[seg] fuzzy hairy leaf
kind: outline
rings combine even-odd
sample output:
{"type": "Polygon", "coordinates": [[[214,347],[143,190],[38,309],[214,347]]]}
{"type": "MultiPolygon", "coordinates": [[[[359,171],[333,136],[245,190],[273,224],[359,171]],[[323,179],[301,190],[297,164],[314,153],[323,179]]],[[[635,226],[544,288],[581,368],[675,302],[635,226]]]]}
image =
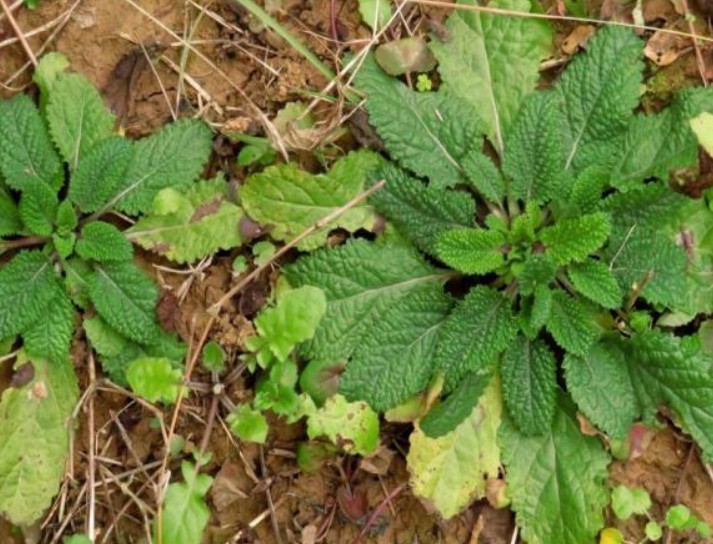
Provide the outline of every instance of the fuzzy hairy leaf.
{"type": "Polygon", "coordinates": [[[20,218],[26,230],[33,234],[41,236],[48,236],[52,234],[54,222],[59,203],[56,193],[53,189],[46,185],[37,185],[22,192],[20,200],[19,211],[20,218]]]}
{"type": "Polygon", "coordinates": [[[642,55],[642,42],[631,30],[619,27],[607,26],[599,30],[588,43],[586,52],[575,56],[555,85],[564,104],[565,121],[564,128],[566,167],[580,170],[595,163],[602,156],[615,155],[620,147],[622,138],[633,116],[633,109],[638,105],[643,66],[642,55]]]}
{"type": "Polygon", "coordinates": [[[521,329],[526,337],[532,340],[538,336],[540,330],[546,325],[550,315],[552,304],[552,295],[553,291],[547,285],[538,285],[534,290],[532,297],[525,298],[521,299],[521,311],[517,318],[521,329]]]}
{"type": "Polygon", "coordinates": [[[138,222],[127,231],[130,239],[142,247],[162,255],[173,261],[180,263],[190,263],[222,250],[230,249],[241,245],[242,241],[239,228],[240,221],[243,216],[242,210],[227,199],[227,184],[222,176],[209,181],[198,181],[184,195],[171,188],[160,191],[154,201],[152,211],[140,218],[138,222]]]}
{"type": "Polygon", "coordinates": [[[125,180],[125,174],[132,160],[134,149],[131,141],[121,137],[113,137],[101,141],[89,150],[80,162],[70,181],[69,190],[69,197],[83,212],[95,212],[110,201],[121,189],[125,180]]]}
{"type": "MultiPolygon", "coordinates": [[[[535,89],[540,61],[550,53],[551,31],[548,22],[533,19],[503,17],[497,14],[460,10],[455,10],[446,23],[450,38],[447,42],[433,41],[431,46],[439,62],[439,71],[445,88],[469,103],[482,115],[488,137],[498,150],[502,152],[505,139],[524,98],[535,89]]],[[[496,0],[488,4],[492,7],[529,12],[532,6],[529,0],[496,0]]],[[[476,5],[475,0],[459,0],[459,4],[476,5]]]]}
{"type": "Polygon", "coordinates": [[[263,444],[266,442],[269,428],[266,417],[258,410],[253,410],[249,404],[240,404],[234,411],[230,413],[226,420],[232,432],[236,436],[242,441],[263,444]]]}
{"type": "Polygon", "coordinates": [[[97,142],[110,136],[115,123],[115,117],[104,105],[101,95],[89,81],[80,75],[71,73],[61,73],[54,81],[47,105],[46,115],[50,130],[55,143],[71,170],[75,170],[80,161],[97,142]]]}
{"type": "Polygon", "coordinates": [[[210,518],[210,512],[205,498],[212,484],[212,478],[207,475],[198,473],[199,468],[184,460],[181,466],[181,471],[184,481],[172,483],[167,488],[163,505],[162,518],[162,523],[159,528],[158,517],[154,523],[154,541],[158,542],[158,532],[161,531],[161,540],[166,543],[177,544],[200,544],[205,529],[210,518]]]}
{"type": "MultiPolygon", "coordinates": [[[[3,185],[0,181],[0,237],[16,234],[22,231],[22,222],[17,207],[13,198],[9,191],[3,185]]],[[[2,247],[0,243],[0,252],[2,247]]]]}
{"type": "Polygon", "coordinates": [[[205,123],[196,120],[184,119],[167,125],[157,132],[133,144],[133,155],[122,181],[112,191],[103,207],[116,209],[130,215],[136,215],[149,210],[156,195],[163,189],[171,187],[177,190],[186,189],[197,179],[208,159],[212,148],[211,131],[205,123]]]}
{"type": "Polygon", "coordinates": [[[32,79],[40,91],[40,112],[45,112],[50,93],[59,75],[63,73],[69,66],[70,62],[64,54],[57,52],[51,52],[43,55],[34,71],[32,79]]]}
{"type": "Polygon", "coordinates": [[[582,435],[573,404],[562,392],[558,396],[554,417],[548,432],[540,436],[528,437],[519,432],[510,419],[503,420],[498,437],[508,478],[508,491],[523,539],[530,544],[590,544],[604,524],[603,509],[609,500],[606,488],[607,469],[610,459],[598,438],[582,435]]]}
{"type": "Polygon", "coordinates": [[[554,355],[542,340],[531,341],[520,334],[506,351],[502,361],[501,370],[504,395],[509,416],[521,433],[527,436],[544,434],[550,428],[555,409],[557,389],[556,361],[554,355]]]}
{"type": "Polygon", "coordinates": [[[48,359],[52,363],[63,360],[69,355],[72,336],[75,328],[75,314],[74,307],[68,296],[57,282],[56,287],[56,293],[42,313],[42,317],[37,320],[29,327],[22,332],[25,350],[30,356],[48,359]]]}
{"type": "Polygon", "coordinates": [[[88,282],[89,295],[99,315],[112,327],[125,336],[140,343],[149,343],[157,337],[158,331],[155,315],[155,307],[158,297],[157,289],[152,280],[130,262],[97,263],[88,282]]]}
{"type": "Polygon", "coordinates": [[[574,286],[578,292],[590,300],[608,309],[616,309],[620,307],[622,303],[622,293],[618,283],[606,264],[592,259],[589,259],[581,263],[570,266],[567,270],[568,276],[574,286]]]}
{"type": "Polygon", "coordinates": [[[355,77],[356,87],[367,94],[366,108],[371,123],[384,141],[389,152],[401,165],[430,180],[433,185],[441,188],[459,183],[462,178],[461,160],[477,140],[482,132],[477,115],[469,104],[451,94],[440,92],[428,92],[422,93],[411,90],[398,80],[389,76],[379,68],[372,56],[367,56],[355,77]],[[404,132],[404,127],[412,128],[404,132]]]}
{"type": "Polygon", "coordinates": [[[152,403],[161,402],[170,404],[176,402],[182,377],[181,371],[174,368],[170,360],[165,358],[158,358],[142,357],[133,361],[126,372],[128,382],[135,393],[152,403]]]}
{"type": "Polygon", "coordinates": [[[622,351],[613,343],[604,340],[592,346],[588,353],[583,357],[566,354],[564,364],[567,387],[578,407],[593,424],[615,438],[625,438],[630,431],[632,423],[638,415],[637,404],[622,351]]]}
{"type": "Polygon", "coordinates": [[[624,293],[629,292],[635,285],[645,285],[640,295],[651,303],[672,306],[684,297],[686,286],[686,254],[682,249],[662,235],[640,228],[632,228],[627,235],[613,240],[606,255],[609,267],[624,293]]]}
{"type": "Polygon", "coordinates": [[[388,164],[381,170],[386,183],[384,187],[372,195],[370,202],[394,224],[398,231],[410,240],[417,248],[432,255],[436,254],[436,243],[440,234],[446,231],[462,228],[471,228],[475,226],[475,203],[469,195],[463,192],[445,190],[428,185],[408,175],[403,169],[388,164]]]}
{"type": "Polygon", "coordinates": [[[353,454],[367,456],[376,450],[379,440],[379,417],[365,402],[347,402],[343,396],[338,394],[329,398],[323,407],[309,414],[307,425],[307,433],[311,439],[321,436],[326,436],[335,444],[341,445],[345,452],[353,454]]]}
{"type": "MultiPolygon", "coordinates": [[[[0,404],[0,511],[12,523],[18,525],[28,525],[36,521],[51,504],[54,496],[58,491],[65,472],[65,465],[69,450],[69,431],[70,417],[78,397],[78,388],[72,364],[67,356],[50,364],[41,358],[26,362],[34,367],[34,378],[21,388],[9,387],[3,392],[0,404]]],[[[25,362],[23,356],[18,360],[25,362]]]]}
{"type": "Polygon", "coordinates": [[[611,234],[611,223],[608,214],[601,212],[596,212],[576,217],[559,220],[555,225],[544,228],[541,232],[540,239],[545,244],[547,253],[555,263],[560,265],[572,262],[581,262],[590,254],[599,249],[605,244],[611,234]]]}
{"type": "Polygon", "coordinates": [[[312,285],[323,289],[327,299],[327,310],[313,339],[304,346],[304,354],[311,359],[346,360],[351,356],[369,330],[381,325],[381,316],[386,310],[405,304],[406,299],[442,286],[448,277],[447,272],[437,269],[424,261],[416,251],[411,248],[390,244],[377,244],[362,240],[354,240],[334,249],[325,248],[299,260],[296,264],[285,269],[284,273],[293,286],[312,285]]]}
{"type": "Polygon", "coordinates": [[[363,337],[340,379],[340,392],[349,400],[364,400],[376,411],[386,411],[425,389],[433,375],[433,357],[441,329],[453,305],[452,299],[437,286],[433,289],[419,292],[406,299],[400,304],[386,310],[380,317],[380,324],[363,337]]]}
{"type": "Polygon", "coordinates": [[[500,452],[496,440],[502,412],[502,401],[499,380],[494,377],[475,407],[469,410],[467,418],[451,432],[439,438],[431,438],[418,428],[412,432],[407,462],[411,475],[410,482],[414,492],[437,510],[446,519],[453,517],[473,501],[485,495],[487,478],[497,478],[500,462],[500,452]]]}
{"type": "Polygon", "coordinates": [[[450,267],[468,274],[486,274],[496,270],[505,264],[503,249],[506,242],[504,234],[498,231],[481,229],[463,229],[443,232],[438,238],[436,246],[436,254],[438,258],[450,267]]]}
{"type": "Polygon", "coordinates": [[[506,194],[505,182],[501,173],[490,158],[476,148],[472,148],[462,159],[462,164],[467,182],[483,196],[487,200],[494,203],[500,203],[506,194]]]}
{"type": "Polygon", "coordinates": [[[0,269],[0,338],[9,337],[28,329],[38,320],[46,317],[44,313],[48,304],[55,295],[58,281],[50,262],[46,255],[38,251],[22,251],[0,269]]]}
{"type": "Polygon", "coordinates": [[[546,326],[547,330],[551,333],[558,345],[569,352],[580,355],[584,355],[597,338],[599,331],[590,307],[582,299],[573,297],[561,290],[555,290],[552,295],[552,301],[549,315],[546,326]]]}
{"type": "MultiPolygon", "coordinates": [[[[584,169],[574,177],[568,198],[570,204],[576,214],[588,213],[599,210],[603,193],[608,186],[609,177],[607,171],[596,166],[592,166],[584,169]]],[[[616,222],[613,227],[616,228],[616,222]]]]}
{"type": "Polygon", "coordinates": [[[528,295],[533,294],[535,290],[538,286],[546,287],[554,280],[557,269],[557,267],[550,257],[544,254],[535,254],[526,260],[522,269],[518,277],[518,285],[521,294],[528,295]]]}
{"type": "Polygon", "coordinates": [[[129,261],[133,258],[133,249],[130,243],[121,232],[112,224],[100,221],[94,221],[87,224],[82,228],[80,236],[76,246],[76,252],[81,258],[100,262],[129,261]]]}
{"type": "Polygon", "coordinates": [[[484,286],[477,286],[459,303],[444,324],[435,356],[434,366],[445,374],[445,392],[451,391],[468,372],[486,370],[494,366],[496,358],[508,345],[517,333],[517,323],[513,314],[510,299],[503,293],[484,286]]]}
{"type": "Polygon", "coordinates": [[[454,430],[466,419],[472,414],[473,410],[487,387],[493,380],[494,369],[489,368],[481,371],[475,371],[468,374],[463,378],[454,391],[441,402],[430,409],[426,415],[421,419],[419,427],[429,438],[438,438],[447,434],[454,430]]]}
{"type": "Polygon", "coordinates": [[[46,185],[56,191],[61,186],[62,180],[61,164],[40,114],[30,98],[23,94],[18,94],[11,99],[0,101],[0,171],[4,177],[7,185],[17,190],[26,190],[41,185],[46,185]]]}
{"type": "Polygon", "coordinates": [[[506,175],[510,177],[510,195],[526,202],[534,201],[541,204],[555,197],[559,189],[559,181],[565,162],[562,139],[562,115],[558,102],[559,97],[555,93],[542,91],[528,97],[515,120],[506,142],[502,168],[506,175]]]}
{"type": "MultiPolygon", "coordinates": [[[[242,206],[250,217],[261,224],[272,226],[271,237],[276,240],[289,241],[330,213],[343,206],[363,191],[367,181],[373,180],[380,161],[379,155],[368,151],[359,151],[351,153],[337,162],[328,174],[314,175],[300,169],[298,165],[291,163],[272,166],[257,174],[252,175],[242,187],[240,193],[242,206]]],[[[372,209],[364,203],[350,209],[330,225],[334,228],[340,227],[352,232],[362,228],[370,229],[374,219],[372,209]]],[[[324,245],[330,231],[326,229],[307,238],[297,246],[303,250],[312,250],[324,245]]]]}
{"type": "Polygon", "coordinates": [[[609,169],[612,185],[623,189],[631,187],[650,177],[668,180],[671,170],[687,168],[698,162],[698,142],[690,126],[689,121],[704,111],[713,111],[713,89],[701,87],[681,90],[674,98],[670,106],[660,113],[648,115],[637,115],[628,127],[623,143],[613,157],[614,161],[609,169]]]}

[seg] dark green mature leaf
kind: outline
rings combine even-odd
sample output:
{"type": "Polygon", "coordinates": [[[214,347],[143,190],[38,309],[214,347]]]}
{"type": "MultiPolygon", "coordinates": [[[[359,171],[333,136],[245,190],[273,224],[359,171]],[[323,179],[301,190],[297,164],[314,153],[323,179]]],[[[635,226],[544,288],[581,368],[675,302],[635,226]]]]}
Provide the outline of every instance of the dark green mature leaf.
{"type": "Polygon", "coordinates": [[[554,86],[563,101],[566,120],[564,128],[566,167],[580,170],[599,161],[604,156],[615,155],[621,145],[622,138],[633,116],[633,109],[638,105],[643,66],[642,57],[642,42],[631,30],[612,26],[603,27],[589,42],[586,53],[577,55],[554,86]]]}
{"type": "Polygon", "coordinates": [[[550,428],[555,409],[557,390],[556,361],[554,355],[542,340],[531,341],[520,334],[505,352],[502,362],[501,371],[504,396],[510,417],[520,431],[526,436],[543,434],[550,428]]]}
{"type": "Polygon", "coordinates": [[[57,191],[62,183],[61,163],[48,134],[44,123],[37,109],[30,98],[23,94],[19,94],[11,99],[0,101],[0,170],[9,186],[18,190],[27,190],[39,185],[46,185],[57,191]]]}
{"type": "Polygon", "coordinates": [[[576,289],[581,294],[592,301],[608,309],[615,309],[620,307],[622,303],[622,292],[616,280],[606,264],[592,259],[588,259],[582,263],[570,266],[567,270],[569,278],[576,289]]]}
{"type": "Polygon", "coordinates": [[[562,138],[562,115],[558,102],[559,98],[557,94],[543,91],[533,95],[525,101],[514,123],[506,143],[502,168],[506,175],[510,177],[510,195],[526,202],[534,201],[541,204],[557,196],[560,181],[565,162],[562,138]]]}
{"type": "Polygon", "coordinates": [[[435,367],[444,373],[446,392],[453,391],[462,378],[471,371],[483,371],[494,367],[498,355],[506,348],[517,332],[517,323],[513,314],[510,299],[503,293],[484,286],[477,286],[459,303],[444,324],[435,356],[435,367]]]}
{"type": "Polygon", "coordinates": [[[686,286],[686,254],[682,249],[660,234],[640,228],[632,228],[626,236],[620,236],[611,243],[606,255],[606,259],[623,292],[629,292],[635,285],[639,288],[645,284],[640,296],[654,304],[672,306],[684,297],[686,286]]]}
{"type": "Polygon", "coordinates": [[[550,315],[552,304],[552,295],[553,291],[546,285],[539,285],[534,288],[533,296],[525,298],[521,298],[521,310],[518,316],[518,322],[526,337],[533,341],[536,338],[540,331],[546,324],[550,315]]]}
{"type": "Polygon", "coordinates": [[[52,233],[55,218],[59,203],[55,190],[46,185],[37,185],[23,191],[20,199],[19,214],[22,222],[26,230],[33,234],[41,236],[48,236],[52,233]]]}
{"type": "Polygon", "coordinates": [[[462,160],[462,164],[467,182],[483,196],[487,200],[494,203],[500,203],[506,195],[505,181],[501,173],[490,158],[475,147],[466,153],[462,160]]]}
{"type": "Polygon", "coordinates": [[[582,299],[573,297],[561,290],[557,290],[553,292],[550,312],[546,327],[560,346],[569,352],[580,355],[585,355],[598,336],[599,331],[590,307],[582,299]]]}
{"type": "MultiPolygon", "coordinates": [[[[439,62],[439,71],[445,88],[472,105],[482,117],[485,124],[485,132],[498,151],[502,152],[509,130],[525,96],[534,91],[538,75],[538,67],[541,60],[550,54],[551,32],[549,25],[546,21],[524,18],[503,17],[499,14],[461,10],[455,10],[446,23],[450,38],[447,42],[432,41],[431,46],[439,62]]],[[[492,7],[523,12],[530,12],[533,6],[529,0],[497,0],[488,4],[492,7]]],[[[460,0],[460,4],[477,5],[476,0],[460,0]]]]}
{"type": "Polygon", "coordinates": [[[120,137],[112,137],[100,142],[87,152],[80,162],[70,181],[69,192],[69,197],[83,212],[95,212],[108,203],[112,196],[117,194],[122,187],[126,172],[133,157],[134,149],[131,141],[120,137]]]}
{"type": "Polygon", "coordinates": [[[481,229],[463,229],[444,232],[439,236],[436,246],[436,256],[450,267],[468,274],[485,274],[496,270],[505,264],[503,248],[506,243],[504,234],[498,231],[481,229]]]}
{"type": "Polygon", "coordinates": [[[557,267],[550,257],[544,254],[535,254],[525,261],[522,271],[518,276],[518,285],[521,294],[528,295],[532,294],[538,286],[548,286],[550,282],[554,280],[557,269],[557,267]]]}
{"type": "Polygon", "coordinates": [[[592,423],[615,438],[623,438],[627,436],[632,424],[639,412],[622,351],[614,342],[608,342],[606,338],[591,347],[588,353],[583,357],[567,354],[564,360],[565,374],[568,389],[579,408],[592,423]]]}
{"type": "Polygon", "coordinates": [[[29,355],[48,359],[52,364],[62,360],[69,356],[72,337],[75,327],[75,313],[73,304],[58,282],[55,295],[47,305],[42,313],[42,317],[34,322],[31,326],[22,332],[24,348],[29,355]]]}
{"type": "Polygon", "coordinates": [[[22,230],[22,224],[16,204],[9,191],[3,185],[0,181],[0,237],[16,234],[22,230]]]}
{"type": "Polygon", "coordinates": [[[130,262],[95,264],[93,273],[89,279],[89,295],[99,315],[111,326],[123,335],[140,343],[150,343],[159,335],[155,315],[155,307],[158,297],[157,288],[151,280],[130,262]]]}
{"type": "Polygon", "coordinates": [[[46,111],[47,120],[55,143],[71,170],[75,170],[80,161],[97,142],[110,136],[115,123],[115,116],[105,107],[99,91],[85,78],[77,74],[65,73],[58,75],[52,86],[46,111]]]}
{"type": "Polygon", "coordinates": [[[443,292],[440,285],[434,283],[431,289],[422,291],[407,298],[400,304],[388,309],[382,314],[379,326],[373,328],[363,338],[341,377],[340,392],[349,400],[365,400],[374,410],[386,411],[425,389],[433,375],[433,357],[441,329],[453,305],[452,299],[443,292]]]}
{"type": "Polygon", "coordinates": [[[470,416],[486,388],[493,380],[493,369],[487,369],[482,372],[475,371],[467,374],[449,396],[439,404],[432,408],[420,422],[419,427],[428,437],[437,438],[445,435],[453,431],[466,419],[470,416]]]}
{"type": "Polygon", "coordinates": [[[610,459],[598,438],[582,435],[572,402],[565,394],[559,393],[555,413],[549,431],[541,436],[528,437],[520,433],[509,418],[501,424],[498,440],[501,446],[508,479],[508,491],[523,539],[530,544],[591,544],[604,524],[603,509],[609,500],[605,483],[608,475],[607,469],[610,459]]]}
{"type": "Polygon", "coordinates": [[[367,56],[355,77],[356,87],[367,94],[366,108],[371,122],[383,140],[392,156],[404,166],[422,176],[430,178],[432,184],[439,187],[453,186],[462,180],[462,158],[482,133],[475,113],[469,104],[452,95],[441,92],[435,93],[422,93],[411,90],[398,80],[389,76],[378,67],[372,56],[367,56]]]}
{"type": "Polygon", "coordinates": [[[113,190],[104,208],[113,208],[131,215],[136,215],[149,209],[156,195],[160,190],[170,187],[180,190],[187,187],[197,179],[208,159],[212,148],[211,132],[207,125],[200,121],[185,119],[167,125],[159,131],[135,143],[133,156],[121,184],[113,190]]]}
{"type": "Polygon", "coordinates": [[[475,226],[475,202],[467,193],[440,189],[430,186],[408,175],[404,170],[388,164],[382,171],[387,184],[370,198],[370,202],[394,224],[401,234],[408,238],[416,247],[432,255],[436,254],[436,243],[440,234],[446,231],[462,228],[471,228],[475,226]]]}
{"type": "Polygon", "coordinates": [[[79,256],[84,259],[102,262],[123,261],[130,261],[133,257],[133,249],[130,243],[121,232],[112,224],[100,221],[94,221],[87,224],[82,228],[79,240],[76,245],[76,251],[79,256]]]}
{"type": "Polygon", "coordinates": [[[597,212],[576,217],[560,220],[552,226],[544,228],[540,234],[540,239],[545,245],[547,254],[552,258],[555,263],[560,265],[572,262],[581,262],[590,254],[599,249],[605,244],[611,232],[611,224],[608,214],[601,212],[597,212]]]}
{"type": "Polygon", "coordinates": [[[312,285],[321,288],[327,297],[327,311],[313,339],[303,346],[304,354],[312,359],[347,360],[372,328],[382,326],[382,316],[387,311],[405,304],[408,298],[433,289],[433,285],[442,286],[448,277],[448,272],[437,269],[424,261],[414,249],[393,244],[377,244],[362,240],[353,240],[344,245],[333,249],[322,249],[290,266],[283,272],[293,286],[312,285]]]}
{"type": "Polygon", "coordinates": [[[0,269],[0,338],[6,338],[14,335],[26,329],[39,319],[45,318],[45,312],[47,305],[56,294],[57,280],[52,265],[47,256],[38,251],[22,251],[0,269]]]}

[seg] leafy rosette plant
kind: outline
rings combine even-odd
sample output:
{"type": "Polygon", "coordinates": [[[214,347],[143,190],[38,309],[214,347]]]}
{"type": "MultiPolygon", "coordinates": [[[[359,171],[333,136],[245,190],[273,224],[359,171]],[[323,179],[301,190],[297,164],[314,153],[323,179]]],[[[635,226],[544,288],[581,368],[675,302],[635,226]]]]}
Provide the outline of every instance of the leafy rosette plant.
{"type": "MultiPolygon", "coordinates": [[[[369,202],[396,227],[373,241],[355,238],[340,247],[318,249],[284,271],[292,286],[316,285],[326,294],[326,312],[313,338],[300,348],[308,360],[346,364],[338,391],[350,401],[364,401],[388,416],[409,412],[416,421],[408,460],[414,489],[449,518],[491,488],[505,466],[508,495],[526,542],[562,544],[590,543],[603,525],[602,510],[609,500],[605,483],[610,456],[602,442],[625,440],[634,421],[657,424],[658,407],[668,405],[676,423],[692,435],[710,461],[713,457],[713,356],[702,346],[699,317],[713,311],[711,243],[713,216],[705,199],[693,200],[672,188],[671,173],[696,172],[699,148],[689,121],[713,106],[713,90],[701,88],[680,91],[669,107],[657,113],[637,113],[642,89],[642,42],[631,30],[603,27],[549,89],[535,91],[540,60],[549,54],[550,32],[545,22],[472,12],[455,12],[447,22],[449,41],[432,40],[442,83],[436,92],[418,92],[384,73],[372,57],[367,57],[354,78],[366,98],[366,108],[393,161],[380,170],[386,184],[369,202]],[[581,433],[578,411],[610,438],[606,441],[581,433]]],[[[521,11],[530,9],[528,0],[501,0],[490,5],[521,11]]]]}

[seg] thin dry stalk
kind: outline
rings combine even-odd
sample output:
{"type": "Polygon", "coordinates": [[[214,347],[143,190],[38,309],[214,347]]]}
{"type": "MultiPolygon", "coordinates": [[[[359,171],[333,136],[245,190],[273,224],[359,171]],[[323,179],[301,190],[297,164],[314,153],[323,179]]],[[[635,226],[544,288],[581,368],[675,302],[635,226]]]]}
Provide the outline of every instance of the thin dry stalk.
{"type": "Polygon", "coordinates": [[[35,66],[37,66],[37,59],[24,34],[16,20],[12,12],[8,7],[4,0],[0,0],[0,4],[10,25],[17,37],[31,62],[35,66]]]}
{"type": "Polygon", "coordinates": [[[704,59],[698,43],[698,38],[693,20],[689,16],[689,9],[687,0],[682,0],[683,11],[686,18],[689,30],[692,36],[692,42],[696,57],[698,70],[704,86],[708,86],[707,72],[704,59]]]}
{"type": "MultiPolygon", "coordinates": [[[[24,0],[16,0],[14,3],[9,6],[9,10],[12,12],[19,8],[24,2],[24,0]]],[[[4,18],[5,20],[6,16],[4,12],[0,14],[0,23],[4,18]]]]}
{"type": "MultiPolygon", "coordinates": [[[[88,465],[87,469],[88,473],[89,497],[87,528],[87,533],[91,542],[95,542],[96,528],[96,497],[95,482],[96,472],[95,457],[96,453],[94,395],[92,392],[88,402],[88,445],[89,449],[88,458],[88,465]]],[[[95,389],[94,385],[96,382],[96,372],[94,356],[90,348],[88,357],[89,377],[89,387],[93,392],[95,389]]]]}

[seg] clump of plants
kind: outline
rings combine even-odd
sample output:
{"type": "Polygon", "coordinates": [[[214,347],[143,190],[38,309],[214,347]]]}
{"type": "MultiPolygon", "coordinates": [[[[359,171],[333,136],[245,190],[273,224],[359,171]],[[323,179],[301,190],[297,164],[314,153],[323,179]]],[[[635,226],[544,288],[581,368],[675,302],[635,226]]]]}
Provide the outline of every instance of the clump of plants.
{"type": "MultiPolygon", "coordinates": [[[[408,459],[414,490],[448,518],[497,485],[504,473],[507,489],[498,502],[511,502],[525,541],[570,544],[591,542],[604,525],[602,510],[610,500],[606,482],[610,445],[626,443],[633,422],[659,425],[659,407],[668,405],[675,423],[692,435],[708,460],[713,459],[713,362],[705,318],[713,309],[712,215],[707,197],[690,199],[681,180],[697,175],[698,143],[690,122],[713,107],[713,91],[702,87],[680,91],[669,107],[657,113],[637,113],[643,78],[642,41],[628,29],[604,27],[569,64],[550,90],[535,90],[540,60],[549,54],[551,32],[546,22],[463,11],[449,16],[447,42],[432,37],[431,48],[439,62],[440,89],[421,93],[385,73],[371,56],[358,67],[354,85],[364,94],[371,124],[382,139],[392,160],[379,166],[369,179],[387,182],[369,201],[394,227],[374,239],[355,238],[338,247],[319,249],[283,271],[293,287],[316,286],[326,295],[326,312],[313,337],[300,347],[300,354],[321,367],[343,367],[337,390],[349,401],[362,401],[389,417],[416,421],[408,459]],[[582,434],[578,413],[598,428],[601,437],[582,434]]],[[[528,0],[504,0],[491,5],[521,11],[532,8],[528,0]]]]}

